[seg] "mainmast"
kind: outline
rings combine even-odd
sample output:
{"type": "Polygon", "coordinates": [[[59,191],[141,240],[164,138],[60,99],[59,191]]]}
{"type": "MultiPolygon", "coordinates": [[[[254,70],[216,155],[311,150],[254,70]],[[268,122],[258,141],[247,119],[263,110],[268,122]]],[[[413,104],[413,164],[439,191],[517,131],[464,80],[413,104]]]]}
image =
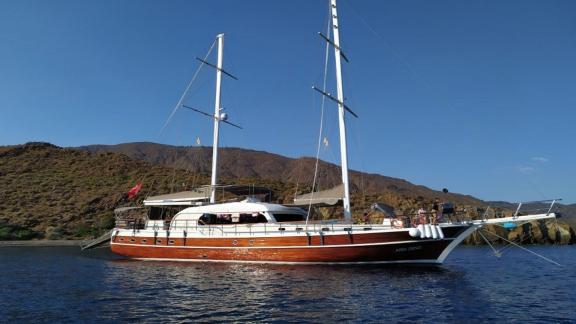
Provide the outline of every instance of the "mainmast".
{"type": "Polygon", "coordinates": [[[338,106],[339,124],[340,149],[341,155],[341,160],[342,180],[344,187],[343,208],[344,206],[344,217],[345,221],[350,222],[351,218],[350,195],[349,190],[348,167],[347,146],[346,140],[345,111],[341,61],[341,53],[339,35],[336,0],[331,0],[331,6],[332,26],[335,58],[338,106]]]}
{"type": "Polygon", "coordinates": [[[215,203],[216,197],[216,187],[218,175],[218,159],[219,125],[221,118],[221,89],[223,57],[224,34],[217,35],[218,46],[218,50],[216,70],[216,85],[215,96],[214,119],[213,148],[212,166],[211,185],[211,190],[210,203],[215,203]]]}

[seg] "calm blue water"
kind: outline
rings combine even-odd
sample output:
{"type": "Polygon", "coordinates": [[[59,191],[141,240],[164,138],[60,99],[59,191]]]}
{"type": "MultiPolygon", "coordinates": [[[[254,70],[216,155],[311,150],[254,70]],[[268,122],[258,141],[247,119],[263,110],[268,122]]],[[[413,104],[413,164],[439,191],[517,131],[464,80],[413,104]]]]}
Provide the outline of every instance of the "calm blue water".
{"type": "Polygon", "coordinates": [[[488,248],[458,248],[443,266],[423,267],[278,266],[180,263],[162,263],[110,260],[101,252],[88,255],[80,253],[77,248],[0,248],[0,322],[115,322],[119,321],[162,322],[202,321],[329,322],[341,321],[352,322],[489,322],[576,323],[576,246],[561,247],[532,247],[533,250],[561,263],[562,267],[555,266],[516,248],[506,250],[502,258],[492,257],[488,248]]]}

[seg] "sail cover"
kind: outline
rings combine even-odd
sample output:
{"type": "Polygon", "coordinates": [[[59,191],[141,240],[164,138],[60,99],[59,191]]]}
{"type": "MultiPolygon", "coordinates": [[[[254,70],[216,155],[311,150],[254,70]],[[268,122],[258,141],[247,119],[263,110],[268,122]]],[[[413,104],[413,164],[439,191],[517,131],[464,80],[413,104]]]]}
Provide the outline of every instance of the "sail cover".
{"type": "Polygon", "coordinates": [[[341,202],[343,198],[344,194],[344,186],[345,185],[341,184],[337,186],[330,189],[325,190],[296,196],[294,199],[294,205],[299,206],[306,206],[310,204],[322,206],[333,206],[341,202]]]}
{"type": "MultiPolygon", "coordinates": [[[[209,200],[211,193],[211,186],[204,186],[193,189],[190,191],[185,191],[168,194],[149,197],[144,201],[144,205],[194,205],[200,202],[209,200]]],[[[270,195],[272,194],[271,190],[267,188],[248,185],[218,185],[214,187],[217,192],[227,192],[239,196],[270,195]]]]}
{"type": "Polygon", "coordinates": [[[202,188],[197,188],[190,191],[185,191],[162,195],[148,197],[144,202],[145,205],[191,205],[195,202],[199,201],[208,200],[210,197],[210,187],[200,187],[202,188]]]}

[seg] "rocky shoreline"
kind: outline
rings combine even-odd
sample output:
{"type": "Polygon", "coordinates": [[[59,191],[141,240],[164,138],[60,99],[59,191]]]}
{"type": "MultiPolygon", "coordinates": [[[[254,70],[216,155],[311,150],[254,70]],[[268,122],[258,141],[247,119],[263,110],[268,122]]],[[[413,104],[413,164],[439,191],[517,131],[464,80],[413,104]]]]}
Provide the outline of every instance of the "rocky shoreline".
{"type": "Polygon", "coordinates": [[[82,241],[83,240],[17,240],[13,241],[0,241],[0,247],[49,247],[70,246],[80,246],[82,241]]]}

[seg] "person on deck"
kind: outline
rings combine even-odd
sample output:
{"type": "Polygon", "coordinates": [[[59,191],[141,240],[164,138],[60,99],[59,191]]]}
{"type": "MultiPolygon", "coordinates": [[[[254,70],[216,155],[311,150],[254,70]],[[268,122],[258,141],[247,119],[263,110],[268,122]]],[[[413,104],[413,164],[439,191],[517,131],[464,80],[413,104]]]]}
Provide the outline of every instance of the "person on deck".
{"type": "Polygon", "coordinates": [[[366,224],[370,224],[370,217],[368,213],[366,211],[363,216],[363,223],[366,224]]]}
{"type": "Polygon", "coordinates": [[[435,221],[438,222],[439,222],[443,221],[444,215],[443,216],[444,207],[444,203],[440,203],[439,207],[435,221]]]}
{"type": "Polygon", "coordinates": [[[432,224],[436,224],[438,213],[440,207],[438,206],[440,205],[439,200],[440,199],[436,198],[432,206],[431,213],[431,222],[432,224]]]}
{"type": "Polygon", "coordinates": [[[418,224],[425,224],[427,223],[426,218],[426,214],[427,214],[426,210],[422,207],[418,210],[418,215],[417,220],[418,218],[418,224]]]}

